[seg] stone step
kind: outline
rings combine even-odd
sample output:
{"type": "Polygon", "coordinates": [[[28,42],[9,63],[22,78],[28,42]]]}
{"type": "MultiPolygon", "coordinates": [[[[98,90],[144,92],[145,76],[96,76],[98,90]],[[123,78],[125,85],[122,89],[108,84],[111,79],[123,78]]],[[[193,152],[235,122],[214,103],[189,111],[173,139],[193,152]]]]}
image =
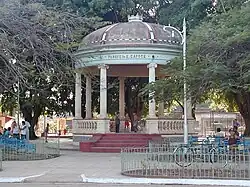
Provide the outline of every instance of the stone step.
{"type": "Polygon", "coordinates": [[[119,147],[92,147],[91,150],[91,152],[107,153],[120,153],[121,152],[121,148],[119,147]]]}
{"type": "Polygon", "coordinates": [[[124,136],[128,136],[133,137],[131,136],[140,137],[161,137],[161,135],[157,134],[147,134],[133,133],[111,133],[107,134],[102,135],[106,137],[110,136],[113,137],[117,136],[121,137],[124,136]]]}
{"type": "Polygon", "coordinates": [[[102,142],[103,143],[126,143],[124,142],[128,143],[132,143],[134,142],[141,143],[147,143],[150,141],[148,140],[141,140],[127,139],[113,140],[115,139],[102,139],[96,142],[98,143],[102,142]]]}
{"type": "Polygon", "coordinates": [[[142,137],[135,137],[137,138],[133,137],[102,137],[101,140],[130,140],[137,141],[141,140],[144,141],[148,140],[152,140],[152,138],[142,137]]]}
{"type": "Polygon", "coordinates": [[[109,134],[99,134],[93,135],[93,139],[97,139],[97,142],[81,142],[80,145],[80,151],[85,152],[100,152],[109,153],[107,152],[114,153],[118,153],[120,152],[122,147],[143,147],[147,146],[149,141],[153,139],[155,140],[160,139],[161,139],[161,135],[138,134],[133,133],[131,134],[120,134],[122,133],[116,134],[111,133],[109,134]]]}
{"type": "Polygon", "coordinates": [[[139,142],[114,142],[112,143],[108,142],[110,143],[106,142],[108,143],[104,142],[98,142],[100,143],[95,143],[94,146],[97,147],[142,147],[147,146],[147,142],[137,143],[139,142]]]}

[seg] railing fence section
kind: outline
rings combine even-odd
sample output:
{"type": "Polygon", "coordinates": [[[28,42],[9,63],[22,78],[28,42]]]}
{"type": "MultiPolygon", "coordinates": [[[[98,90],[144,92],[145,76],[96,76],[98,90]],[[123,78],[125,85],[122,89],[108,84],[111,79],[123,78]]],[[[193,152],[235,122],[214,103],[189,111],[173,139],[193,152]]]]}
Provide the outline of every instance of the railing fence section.
{"type": "Polygon", "coordinates": [[[240,150],[227,146],[215,147],[211,145],[203,145],[189,146],[179,145],[173,146],[169,146],[138,148],[123,148],[121,152],[121,171],[123,175],[141,177],[149,177],[172,178],[185,178],[208,179],[250,179],[250,157],[249,150],[240,150]]]}
{"type": "Polygon", "coordinates": [[[0,145],[0,171],[2,171],[2,151],[3,147],[4,146],[0,145]]]}
{"type": "Polygon", "coordinates": [[[9,161],[24,160],[22,161],[31,160],[40,160],[54,158],[60,156],[60,145],[59,138],[54,138],[48,139],[48,143],[47,141],[46,143],[44,139],[32,140],[33,141],[19,140],[14,138],[10,138],[0,137],[0,146],[2,146],[2,152],[1,159],[4,161],[9,161]]]}

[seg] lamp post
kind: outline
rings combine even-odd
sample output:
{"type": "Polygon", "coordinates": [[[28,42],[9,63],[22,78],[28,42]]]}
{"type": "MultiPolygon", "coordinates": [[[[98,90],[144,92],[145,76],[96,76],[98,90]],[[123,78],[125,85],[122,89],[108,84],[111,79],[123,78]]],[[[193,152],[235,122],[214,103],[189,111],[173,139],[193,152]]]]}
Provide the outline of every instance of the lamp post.
{"type": "MultiPolygon", "coordinates": [[[[182,39],[183,55],[183,70],[185,73],[186,69],[186,47],[187,43],[186,32],[186,21],[184,17],[183,22],[183,30],[182,32],[175,28],[176,27],[168,26],[164,26],[163,29],[165,32],[167,28],[169,28],[175,31],[180,35],[182,39]]],[[[184,86],[183,84],[184,92],[183,104],[184,110],[184,124],[183,128],[184,132],[184,144],[187,144],[188,142],[188,129],[187,112],[187,87],[186,80],[184,77],[184,86]]]]}
{"type": "Polygon", "coordinates": [[[17,87],[18,85],[17,92],[17,104],[18,110],[17,113],[18,111],[17,120],[17,124],[19,128],[20,124],[20,81],[18,76],[18,80],[17,87]]]}

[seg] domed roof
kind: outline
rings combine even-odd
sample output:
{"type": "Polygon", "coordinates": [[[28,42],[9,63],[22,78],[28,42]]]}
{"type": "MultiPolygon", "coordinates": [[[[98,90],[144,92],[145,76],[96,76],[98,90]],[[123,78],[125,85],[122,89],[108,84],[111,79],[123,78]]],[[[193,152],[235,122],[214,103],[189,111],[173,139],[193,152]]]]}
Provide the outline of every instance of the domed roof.
{"type": "Polygon", "coordinates": [[[88,35],[84,38],[80,47],[81,48],[103,47],[109,45],[125,46],[148,45],[155,45],[159,44],[164,45],[171,45],[180,46],[182,42],[182,37],[177,29],[173,27],[169,26],[165,26],[157,24],[143,22],[141,16],[136,15],[136,16],[128,16],[128,22],[120,23],[113,24],[97,30],[88,35]]]}

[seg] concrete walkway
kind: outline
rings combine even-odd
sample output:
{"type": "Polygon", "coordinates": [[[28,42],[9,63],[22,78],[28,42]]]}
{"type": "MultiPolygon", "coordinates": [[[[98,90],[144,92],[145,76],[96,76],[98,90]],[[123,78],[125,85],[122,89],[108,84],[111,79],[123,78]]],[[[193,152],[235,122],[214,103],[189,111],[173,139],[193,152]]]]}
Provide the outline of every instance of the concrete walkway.
{"type": "Polygon", "coordinates": [[[120,175],[120,159],[119,154],[86,153],[82,153],[77,151],[63,151],[61,156],[57,158],[48,160],[34,161],[27,161],[25,162],[19,161],[3,162],[3,170],[0,174],[0,177],[22,177],[42,175],[39,177],[37,177],[26,179],[26,181],[31,182],[68,182],[81,182],[82,180],[81,175],[85,175],[86,177],[103,178],[105,177],[124,178],[124,176],[120,175]]]}
{"type": "MultiPolygon", "coordinates": [[[[148,185],[142,184],[144,185],[124,184],[91,184],[73,183],[68,184],[62,183],[46,184],[48,183],[35,183],[37,184],[31,183],[17,183],[19,184],[13,183],[7,183],[3,185],[5,186],[3,187],[162,187],[162,185],[148,185]]],[[[168,185],[165,187],[201,187],[203,186],[187,185],[168,185]]],[[[213,187],[222,187],[220,186],[210,186],[213,187]]]]}
{"type": "MultiPolygon", "coordinates": [[[[92,187],[96,186],[100,186],[104,187],[109,186],[128,186],[134,187],[147,186],[147,183],[155,183],[149,181],[152,179],[139,179],[127,177],[120,174],[121,169],[120,158],[120,154],[114,153],[81,153],[83,152],[69,150],[69,151],[63,150],[61,156],[54,159],[35,161],[13,161],[3,162],[3,171],[0,172],[0,184],[5,178],[5,182],[10,182],[11,178],[13,180],[20,179],[20,182],[23,182],[27,185],[21,184],[4,184],[5,187],[19,186],[22,187],[26,186],[31,187],[32,185],[40,187],[49,187],[53,185],[55,187],[57,183],[59,184],[66,183],[58,186],[68,187],[88,186],[92,187]],[[85,183],[84,185],[82,181],[89,182],[93,182],[96,184],[85,183]],[[109,183],[111,184],[99,185],[100,183],[109,183]],[[124,184],[113,184],[110,183],[123,183],[124,184]]],[[[166,184],[173,184],[180,180],[177,179],[170,181],[166,184]]],[[[62,143],[65,150],[69,145],[69,141],[66,143],[62,143]]],[[[227,182],[235,187],[236,185],[229,181],[227,182]]],[[[201,184],[194,180],[193,184],[201,184]]],[[[169,185],[172,187],[176,187],[179,185],[169,185]]],[[[210,181],[206,181],[209,185],[210,181]]],[[[182,187],[186,187],[186,185],[182,185],[182,187]]],[[[160,184],[159,182],[154,184],[160,184]]]]}

